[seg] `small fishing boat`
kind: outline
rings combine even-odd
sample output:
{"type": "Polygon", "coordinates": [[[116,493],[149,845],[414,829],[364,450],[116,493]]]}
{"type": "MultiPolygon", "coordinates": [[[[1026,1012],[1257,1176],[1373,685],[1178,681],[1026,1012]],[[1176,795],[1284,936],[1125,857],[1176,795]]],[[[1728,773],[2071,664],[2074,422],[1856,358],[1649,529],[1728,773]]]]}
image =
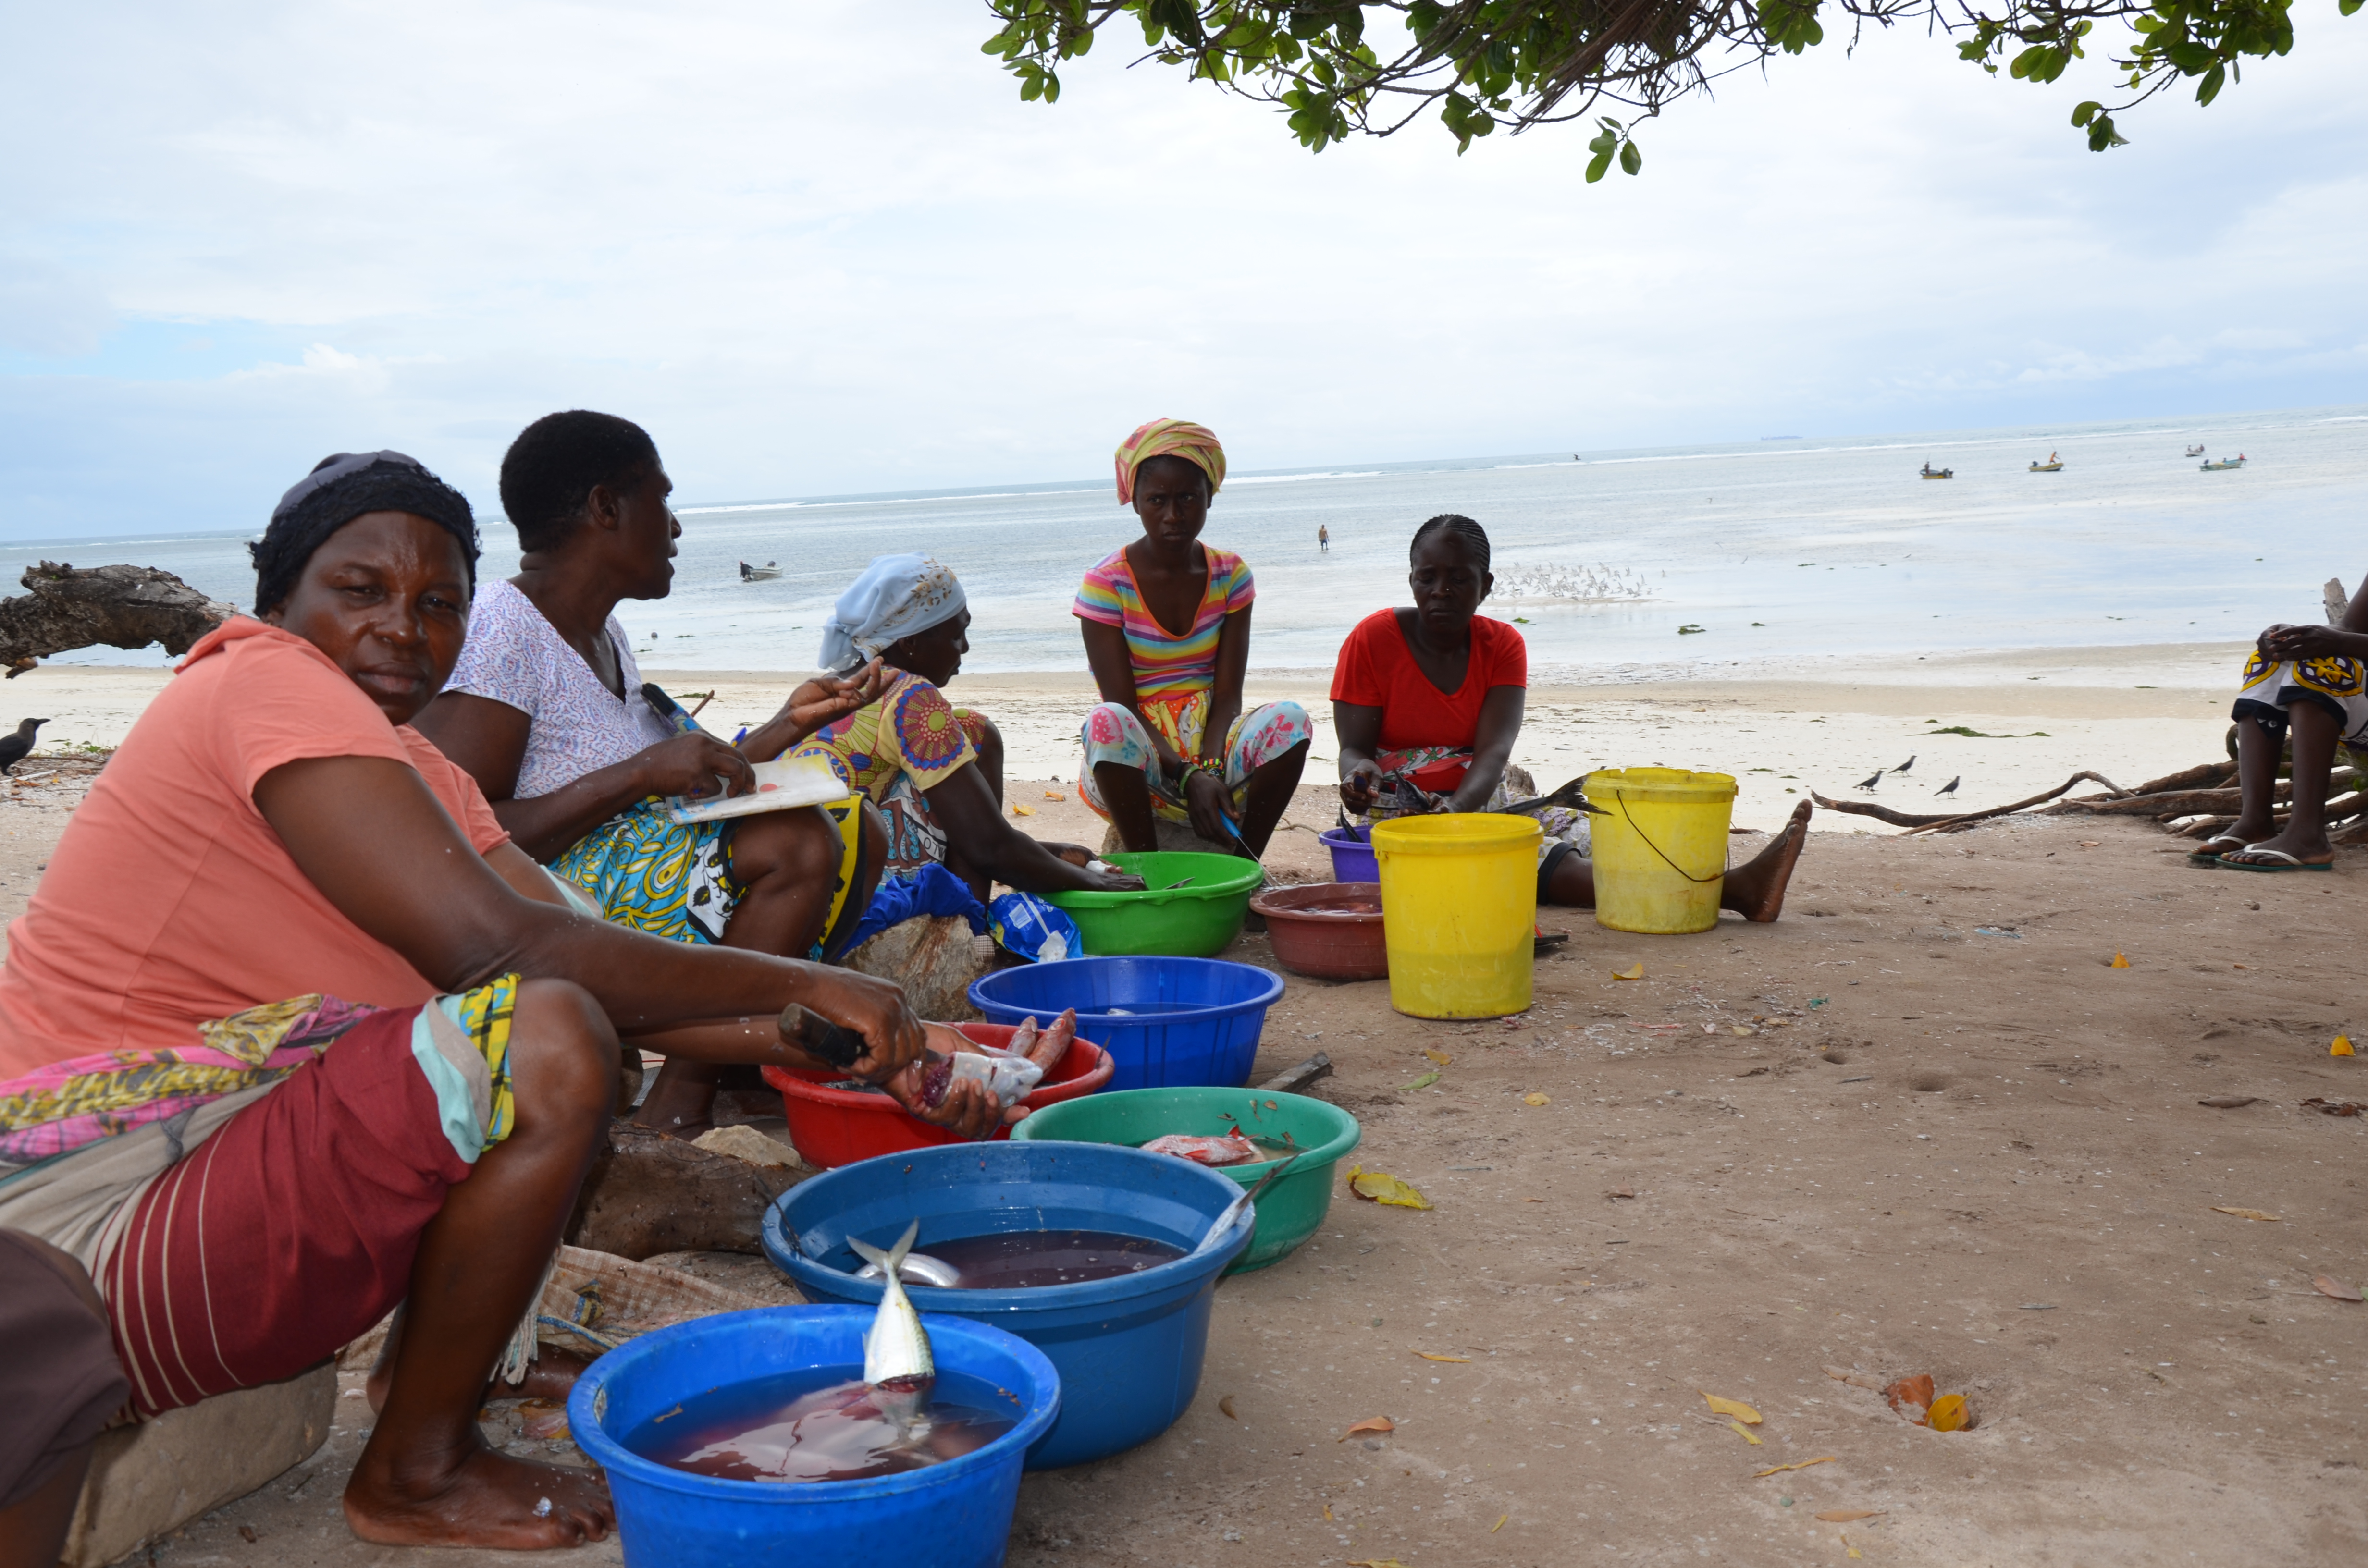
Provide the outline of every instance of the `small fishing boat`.
{"type": "Polygon", "coordinates": [[[1935,469],[1930,463],[1928,460],[1919,471],[1920,477],[1927,480],[1953,479],[1953,470],[1949,468],[1935,469]]]}
{"type": "Polygon", "coordinates": [[[2186,448],[2184,455],[2190,458],[2203,457],[2206,449],[2204,445],[2199,443],[2186,448]]]}
{"type": "Polygon", "coordinates": [[[2200,471],[2204,472],[2215,472],[2240,469],[2245,465],[2247,459],[2242,453],[2232,460],[2208,460],[2200,464],[2200,471]]]}
{"type": "Polygon", "coordinates": [[[2032,461],[2029,466],[2029,472],[2060,472],[2066,465],[2055,452],[2051,452],[2049,459],[2045,462],[2032,461]]]}
{"type": "Polygon", "coordinates": [[[745,561],[738,562],[742,582],[754,582],[778,579],[782,576],[782,570],[776,562],[769,562],[762,566],[755,566],[745,561]]]}

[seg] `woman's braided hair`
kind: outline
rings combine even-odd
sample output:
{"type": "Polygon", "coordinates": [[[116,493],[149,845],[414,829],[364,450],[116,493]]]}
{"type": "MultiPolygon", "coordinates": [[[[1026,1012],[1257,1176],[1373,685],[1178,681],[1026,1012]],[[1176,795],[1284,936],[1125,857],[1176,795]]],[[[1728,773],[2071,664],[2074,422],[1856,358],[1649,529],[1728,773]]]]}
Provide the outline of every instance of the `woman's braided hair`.
{"type": "Polygon", "coordinates": [[[262,538],[247,546],[257,575],[254,612],[259,617],[285,604],[311,558],[330,537],[356,518],[375,511],[399,511],[425,517],[450,534],[462,549],[472,589],[480,550],[473,513],[467,499],[414,460],[399,452],[381,451],[361,454],[337,453],[326,458],[281,498],[262,538]]]}
{"type": "Polygon", "coordinates": [[[1441,514],[1431,517],[1423,523],[1413,537],[1409,551],[1410,560],[1420,549],[1425,540],[1437,533],[1444,532],[1463,540],[1475,568],[1484,574],[1489,572],[1490,544],[1485,529],[1474,519],[1457,514],[1441,514]]]}

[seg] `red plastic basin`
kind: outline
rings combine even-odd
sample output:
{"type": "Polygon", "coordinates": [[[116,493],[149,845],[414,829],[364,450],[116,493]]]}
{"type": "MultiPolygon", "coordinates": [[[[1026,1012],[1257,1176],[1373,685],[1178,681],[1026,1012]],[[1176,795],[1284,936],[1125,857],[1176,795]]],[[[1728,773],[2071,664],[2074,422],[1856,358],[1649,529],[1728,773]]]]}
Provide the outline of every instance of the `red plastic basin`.
{"type": "MultiPolygon", "coordinates": [[[[761,1069],[765,1081],[782,1095],[791,1142],[805,1162],[826,1170],[872,1156],[965,1141],[950,1131],[916,1119],[887,1095],[824,1087],[847,1076],[841,1070],[824,1068],[792,1070],[768,1065],[761,1069]]],[[[1081,1039],[1019,1104],[1031,1109],[1096,1092],[1111,1079],[1115,1063],[1103,1049],[1081,1039]]],[[[975,1043],[1007,1049],[1016,1027],[973,1022],[952,1026],[975,1043]]],[[[992,1135],[996,1141],[1008,1137],[1008,1125],[992,1135]]]]}
{"type": "Polygon", "coordinates": [[[1293,973],[1335,980],[1368,980],[1386,977],[1388,969],[1379,884],[1375,882],[1337,882],[1263,890],[1252,899],[1250,907],[1264,916],[1277,961],[1293,973]]]}

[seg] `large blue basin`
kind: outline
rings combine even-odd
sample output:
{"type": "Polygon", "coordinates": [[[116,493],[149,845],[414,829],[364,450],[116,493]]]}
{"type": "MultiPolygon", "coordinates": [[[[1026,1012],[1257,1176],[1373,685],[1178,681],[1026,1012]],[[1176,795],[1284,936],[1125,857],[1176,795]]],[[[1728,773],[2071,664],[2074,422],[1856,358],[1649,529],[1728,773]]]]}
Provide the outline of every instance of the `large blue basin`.
{"type": "Polygon", "coordinates": [[[643,1459],[617,1439],[689,1396],[804,1368],[837,1368],[860,1379],[871,1311],[844,1306],[768,1308],[697,1319],[641,1336],[601,1357],[575,1383],[569,1403],[570,1429],[576,1445],[607,1472],[627,1568],[776,1568],[784,1562],[850,1563],[875,1560],[890,1542],[899,1568],[994,1568],[1004,1560],[1024,1455],[1055,1420],[1061,1403],[1058,1377],[1043,1355],[1007,1333],[972,1320],[924,1315],[942,1389],[958,1377],[967,1403],[1008,1401],[1019,1422],[1010,1432],[973,1452],[928,1468],[866,1480],[794,1483],[715,1479],[643,1459]]]}
{"type": "Polygon", "coordinates": [[[1283,977],[1255,966],[1212,959],[1167,957],[1090,957],[1010,968],[984,975],[969,988],[968,997],[990,1022],[1017,1024],[1029,1016],[1045,1022],[1069,1006],[1078,1009],[1079,1031],[1107,1051],[1116,1065],[1108,1091],[1164,1087],[1241,1085],[1251,1072],[1267,1010],[1284,992],[1283,977]]]}
{"type": "MultiPolygon", "coordinates": [[[[766,1215],[762,1239],[767,1254],[811,1300],[874,1305],[882,1285],[851,1277],[861,1265],[846,1243],[849,1234],[886,1246],[917,1216],[921,1228],[915,1250],[927,1252],[933,1241],[1023,1230],[1101,1229],[1192,1248],[1243,1189],[1218,1171],[1135,1149],[1096,1144],[999,1142],[930,1148],[864,1160],[809,1179],[785,1193],[766,1215]]],[[[1116,1278],[1027,1290],[964,1290],[906,1286],[918,1309],[993,1324],[1036,1346],[1059,1371],[1062,1414],[1026,1458],[1028,1470],[1058,1468],[1114,1454],[1150,1439],[1180,1417],[1198,1390],[1217,1279],[1252,1238],[1256,1214],[1246,1209],[1228,1233],[1204,1252],[1116,1278]]]]}

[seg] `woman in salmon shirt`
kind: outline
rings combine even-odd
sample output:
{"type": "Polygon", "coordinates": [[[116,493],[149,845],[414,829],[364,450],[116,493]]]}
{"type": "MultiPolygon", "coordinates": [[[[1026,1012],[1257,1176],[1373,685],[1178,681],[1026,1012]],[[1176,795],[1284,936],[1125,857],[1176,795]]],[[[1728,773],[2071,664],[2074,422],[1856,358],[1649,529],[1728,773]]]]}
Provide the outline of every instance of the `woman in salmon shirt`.
{"type": "Polygon", "coordinates": [[[1199,542],[1211,502],[1224,479],[1225,455],[1213,434],[1200,425],[1164,417],[1137,428],[1114,456],[1119,500],[1135,510],[1144,534],[1089,570],[1073,604],[1100,699],[1083,724],[1080,790],[1088,806],[1114,825],[1127,850],[1157,849],[1156,817],[1190,824],[1201,838],[1255,858],[1261,856],[1301,777],[1313,729],[1304,708],[1289,700],[1242,710],[1255,588],[1249,568],[1237,554],[1199,542]]]}
{"type": "MultiPolygon", "coordinates": [[[[1476,614],[1493,585],[1487,534],[1474,519],[1448,513],[1429,519],[1416,531],[1410,551],[1409,583],[1416,605],[1376,612],[1354,627],[1338,659],[1332,688],[1343,808],[1370,821],[1434,811],[1496,811],[1516,801],[1505,779],[1523,719],[1527,680],[1525,643],[1512,625],[1476,614]]],[[[1592,908],[1595,897],[1586,816],[1566,807],[1531,810],[1543,825],[1537,893],[1539,903],[1592,908]]],[[[1812,813],[1804,801],[1781,835],[1753,860],[1725,874],[1721,903],[1758,922],[1776,919],[1812,813]]]]}

